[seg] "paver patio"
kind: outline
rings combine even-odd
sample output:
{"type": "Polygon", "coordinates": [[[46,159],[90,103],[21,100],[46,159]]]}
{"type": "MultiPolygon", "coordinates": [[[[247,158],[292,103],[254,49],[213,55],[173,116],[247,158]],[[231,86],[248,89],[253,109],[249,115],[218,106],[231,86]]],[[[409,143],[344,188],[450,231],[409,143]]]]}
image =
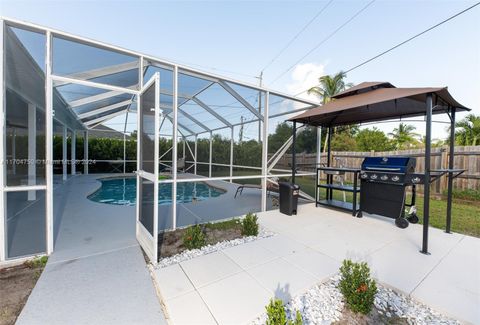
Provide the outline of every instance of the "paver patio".
{"type": "Polygon", "coordinates": [[[258,214],[260,223],[265,227],[276,232],[276,236],[259,240],[157,270],[155,276],[170,319],[175,324],[245,324],[253,320],[264,311],[264,307],[273,295],[286,300],[301,293],[315,284],[325,280],[338,271],[341,261],[345,258],[367,261],[371,265],[373,276],[384,284],[392,287],[432,307],[436,310],[461,321],[476,324],[480,322],[480,239],[458,234],[447,234],[438,229],[430,228],[430,255],[420,254],[422,225],[412,225],[403,231],[393,226],[393,220],[368,217],[357,219],[346,213],[324,208],[315,208],[314,204],[299,206],[299,215],[288,216],[272,211],[258,214]]]}

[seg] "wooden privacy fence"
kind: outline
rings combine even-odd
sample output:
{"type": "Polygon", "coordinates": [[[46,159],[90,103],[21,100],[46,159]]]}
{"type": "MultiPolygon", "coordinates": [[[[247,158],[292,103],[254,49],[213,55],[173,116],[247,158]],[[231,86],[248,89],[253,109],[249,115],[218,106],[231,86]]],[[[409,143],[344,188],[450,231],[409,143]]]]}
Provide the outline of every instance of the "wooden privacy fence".
{"type": "MultiPolygon", "coordinates": [[[[467,171],[454,180],[454,188],[462,190],[467,189],[480,190],[480,146],[455,146],[454,169],[464,169],[467,171]]],[[[416,158],[416,172],[424,172],[424,149],[412,149],[407,150],[380,152],[336,152],[332,151],[332,166],[340,167],[360,168],[363,158],[369,156],[407,156],[416,158]]],[[[431,169],[447,169],[449,158],[449,146],[432,148],[431,159],[431,169]]],[[[311,172],[315,170],[316,154],[299,153],[297,156],[297,163],[300,170],[311,172]]],[[[433,183],[431,190],[436,194],[440,194],[447,190],[447,177],[443,176],[439,181],[433,183]]],[[[288,169],[291,163],[291,154],[285,154],[275,167],[280,168],[284,168],[288,169]]],[[[346,173],[345,178],[345,182],[352,182],[352,173],[346,173]]],[[[327,164],[326,153],[322,153],[321,162],[327,164]]],[[[424,190],[419,186],[420,191],[424,190]]]]}

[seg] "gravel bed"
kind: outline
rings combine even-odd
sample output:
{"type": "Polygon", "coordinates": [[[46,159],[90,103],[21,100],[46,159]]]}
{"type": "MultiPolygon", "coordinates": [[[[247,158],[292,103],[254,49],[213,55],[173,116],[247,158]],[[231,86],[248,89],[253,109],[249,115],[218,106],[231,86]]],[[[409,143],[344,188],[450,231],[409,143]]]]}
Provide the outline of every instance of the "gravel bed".
{"type": "MultiPolygon", "coordinates": [[[[293,298],[286,306],[287,315],[292,320],[297,310],[301,312],[303,319],[303,324],[307,325],[311,324],[320,325],[330,324],[341,320],[344,307],[343,298],[337,286],[340,277],[337,275],[327,281],[311,288],[306,292],[293,298]]],[[[374,303],[377,312],[384,315],[389,318],[394,317],[400,317],[405,319],[410,324],[460,324],[459,322],[446,317],[428,307],[428,306],[421,304],[406,296],[396,292],[377,283],[378,291],[374,303]]],[[[266,314],[263,314],[251,323],[253,325],[262,325],[266,323],[266,314]]]]}
{"type": "Polygon", "coordinates": [[[227,248],[232,247],[264,238],[267,238],[275,235],[275,233],[262,228],[260,228],[257,236],[250,236],[227,241],[223,241],[212,245],[206,245],[200,249],[186,250],[181,253],[168,257],[160,259],[158,264],[157,264],[156,268],[161,268],[180,263],[189,260],[193,258],[211,253],[222,250],[227,248]]]}
{"type": "Polygon", "coordinates": [[[460,322],[447,317],[437,312],[431,308],[391,289],[378,284],[377,283],[378,291],[374,303],[379,313],[384,313],[388,318],[394,315],[399,317],[406,318],[409,324],[456,324],[460,324],[460,322]]]}

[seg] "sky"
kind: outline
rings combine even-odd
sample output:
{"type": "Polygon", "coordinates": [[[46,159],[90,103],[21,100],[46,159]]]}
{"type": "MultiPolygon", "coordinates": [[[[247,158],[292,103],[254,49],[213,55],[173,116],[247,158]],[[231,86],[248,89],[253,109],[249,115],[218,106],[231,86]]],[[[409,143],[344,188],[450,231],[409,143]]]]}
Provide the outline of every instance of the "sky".
{"type": "MultiPolygon", "coordinates": [[[[263,69],[263,86],[291,94],[296,94],[315,85],[319,76],[348,69],[454,14],[474,4],[476,1],[449,1],[377,0],[327,40],[323,41],[371,0],[334,0],[326,8],[274,62],[268,65],[294,36],[326,5],[327,1],[83,1],[0,0],[0,15],[38,24],[97,40],[247,82],[258,84],[258,76],[263,69]]],[[[356,84],[366,81],[388,81],[398,87],[413,87],[448,86],[451,93],[459,102],[472,109],[474,114],[480,114],[480,5],[466,13],[347,75],[347,81],[356,84]]],[[[445,138],[447,125],[438,123],[433,127],[433,138],[445,138]]],[[[374,125],[389,133],[399,122],[374,125]]],[[[418,133],[424,134],[424,122],[409,122],[416,126],[418,133]]],[[[448,121],[447,117],[435,116],[434,120],[448,121]]],[[[463,112],[458,118],[466,116],[463,112]]]]}

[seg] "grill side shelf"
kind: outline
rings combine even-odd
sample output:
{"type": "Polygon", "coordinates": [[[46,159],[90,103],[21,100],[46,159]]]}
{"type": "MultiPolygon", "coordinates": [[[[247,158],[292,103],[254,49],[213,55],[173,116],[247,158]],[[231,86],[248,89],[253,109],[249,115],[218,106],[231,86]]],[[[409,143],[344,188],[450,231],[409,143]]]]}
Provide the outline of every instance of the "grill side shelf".
{"type": "Polygon", "coordinates": [[[355,190],[354,187],[349,185],[345,185],[329,184],[317,184],[317,187],[320,188],[328,188],[336,190],[344,191],[349,192],[358,192],[360,191],[360,187],[358,185],[355,190]]]}
{"type": "Polygon", "coordinates": [[[360,192],[359,176],[361,169],[347,168],[325,167],[319,167],[316,171],[316,185],[315,198],[316,206],[320,205],[343,209],[344,210],[351,211],[354,217],[359,210],[359,206],[357,202],[357,196],[360,192]],[[354,177],[353,178],[354,182],[353,186],[349,185],[333,184],[333,175],[343,175],[346,173],[353,173],[354,177]],[[353,201],[352,203],[335,200],[333,198],[333,190],[353,193],[353,201]],[[320,172],[327,174],[327,184],[320,184],[320,172]],[[326,199],[319,200],[319,191],[321,188],[326,189],[326,199]]]}

